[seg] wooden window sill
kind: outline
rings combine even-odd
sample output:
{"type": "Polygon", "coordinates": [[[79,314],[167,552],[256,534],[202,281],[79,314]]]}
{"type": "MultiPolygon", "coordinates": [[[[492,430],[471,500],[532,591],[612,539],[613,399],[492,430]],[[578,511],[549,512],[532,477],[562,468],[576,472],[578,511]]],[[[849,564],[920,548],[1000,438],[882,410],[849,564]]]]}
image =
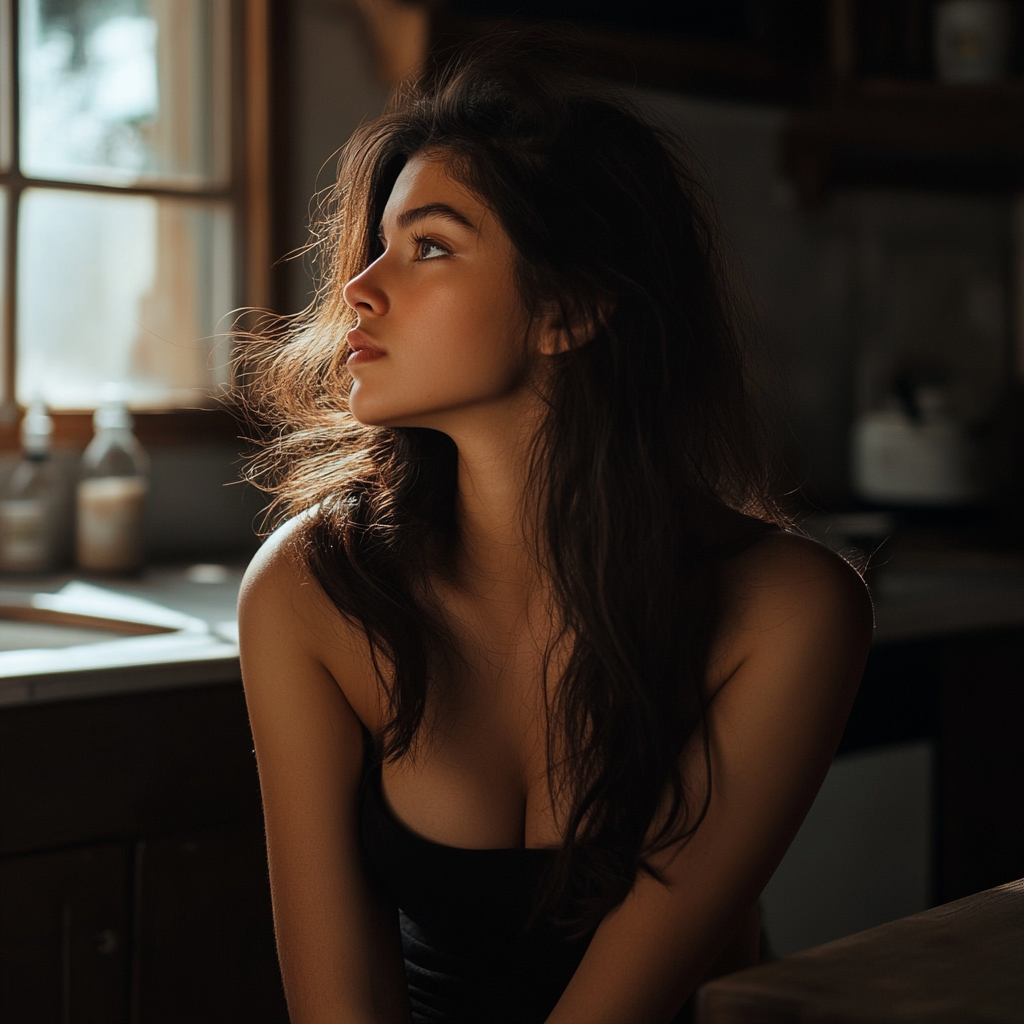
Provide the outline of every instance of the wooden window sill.
{"type": "MultiPolygon", "coordinates": [[[[248,432],[240,415],[230,408],[212,408],[161,412],[133,412],[135,434],[144,447],[207,444],[236,444],[240,450],[246,446],[242,439],[248,432]]],[[[54,429],[53,442],[55,447],[84,448],[93,436],[92,412],[53,412],[54,429]]],[[[20,446],[20,416],[9,423],[0,424],[0,451],[17,450],[20,446]]]]}

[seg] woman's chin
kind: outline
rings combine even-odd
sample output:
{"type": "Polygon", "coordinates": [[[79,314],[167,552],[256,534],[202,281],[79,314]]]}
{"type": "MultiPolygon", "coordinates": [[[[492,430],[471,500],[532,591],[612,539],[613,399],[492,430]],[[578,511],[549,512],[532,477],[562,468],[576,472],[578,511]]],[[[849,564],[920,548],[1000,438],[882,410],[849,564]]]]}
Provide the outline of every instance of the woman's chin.
{"type": "Polygon", "coordinates": [[[374,391],[363,386],[357,381],[350,392],[348,407],[353,418],[363,425],[381,427],[412,427],[435,426],[434,421],[437,417],[437,411],[428,406],[424,408],[413,401],[403,403],[395,400],[394,394],[388,395],[382,394],[380,389],[374,391]]]}
{"type": "Polygon", "coordinates": [[[360,399],[356,392],[352,392],[349,403],[349,410],[353,418],[358,422],[366,426],[385,427],[396,427],[414,425],[409,422],[409,417],[403,414],[403,410],[396,409],[388,406],[383,403],[360,399]]]}
{"type": "Polygon", "coordinates": [[[349,410],[354,419],[365,426],[386,426],[391,425],[387,413],[395,411],[387,408],[387,403],[382,403],[379,399],[375,400],[373,394],[367,394],[365,388],[357,381],[352,388],[349,398],[349,410]]]}
{"type": "Polygon", "coordinates": [[[385,418],[373,414],[367,411],[359,411],[350,405],[350,411],[353,418],[362,425],[378,427],[393,426],[394,424],[385,418]]]}

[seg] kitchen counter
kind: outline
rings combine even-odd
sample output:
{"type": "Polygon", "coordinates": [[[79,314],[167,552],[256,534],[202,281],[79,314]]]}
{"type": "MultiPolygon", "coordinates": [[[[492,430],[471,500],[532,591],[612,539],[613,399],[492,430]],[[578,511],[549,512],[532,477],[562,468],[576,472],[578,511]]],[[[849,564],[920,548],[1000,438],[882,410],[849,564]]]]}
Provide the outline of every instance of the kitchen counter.
{"type": "Polygon", "coordinates": [[[971,550],[938,550],[901,551],[897,549],[891,560],[870,576],[876,617],[875,644],[922,640],[960,634],[1024,628],[1024,555],[971,550]]]}
{"type": "MultiPolygon", "coordinates": [[[[184,628],[157,635],[112,639],[100,636],[96,642],[63,646],[0,651],[0,706],[220,683],[239,679],[236,606],[244,565],[219,567],[157,566],[135,579],[93,579],[89,583],[104,590],[146,601],[177,614],[184,628]]],[[[981,632],[1024,628],[1024,556],[967,551],[927,552],[901,554],[872,574],[871,582],[876,614],[875,645],[880,645],[981,632]]],[[[7,577],[0,585],[5,592],[56,592],[77,577],[65,576],[23,581],[7,577]]]]}
{"type": "Polygon", "coordinates": [[[5,617],[0,623],[0,884],[3,972],[0,1017],[13,1021],[245,1021],[249,1024],[283,1024],[288,1018],[276,957],[258,775],[239,670],[234,610],[243,567],[222,570],[156,566],[136,581],[41,579],[12,586],[10,577],[0,580],[5,617]],[[37,642],[35,650],[18,649],[26,638],[37,642]]]}
{"type": "MultiPolygon", "coordinates": [[[[51,642],[46,627],[32,627],[32,635],[39,634],[46,646],[0,650],[0,706],[221,683],[240,679],[237,633],[237,598],[244,565],[221,566],[159,566],[148,569],[141,577],[128,579],[88,578],[88,586],[101,588],[95,607],[101,608],[106,594],[136,599],[140,619],[161,624],[174,630],[151,635],[111,638],[109,634],[96,633],[93,641],[62,646],[58,633],[66,627],[47,627],[56,640],[51,642]]],[[[6,576],[0,585],[5,594],[57,593],[82,578],[68,575],[27,580],[6,576]]],[[[8,630],[30,632],[20,623],[2,623],[8,630]]],[[[87,606],[92,594],[84,594],[87,606]]]]}
{"type": "MultiPolygon", "coordinates": [[[[48,591],[44,604],[72,599],[113,620],[119,600],[141,599],[151,604],[121,606],[139,622],[159,619],[169,631],[111,640],[109,629],[89,642],[45,648],[46,632],[38,622],[0,621],[0,707],[0,885],[9,934],[18,937],[2,951],[22,1004],[55,1021],[69,1005],[72,1019],[245,1020],[269,1024],[287,1020],[275,957],[258,776],[239,669],[235,608],[242,565],[224,571],[154,566],[139,580],[92,581],[92,589],[69,577],[20,582],[21,596],[48,591]],[[107,1009],[78,1005],[97,991],[96,978],[103,980],[107,1009]],[[21,645],[32,633],[38,642],[31,651],[21,645]]],[[[1018,731],[1024,706],[1024,572],[1004,560],[901,559],[872,579],[877,598],[878,638],[847,732],[854,750],[924,738],[935,743],[935,772],[940,781],[935,816],[936,899],[950,900],[1024,874],[1018,819],[1005,811],[1024,802],[1018,731]]],[[[51,641],[80,640],[81,621],[67,620],[51,641]]],[[[16,592],[6,602],[12,616],[18,608],[16,592]]]]}
{"type": "Polygon", "coordinates": [[[697,994],[695,1020],[700,1024],[732,1024],[737,1021],[841,1021],[845,1024],[910,1021],[944,1024],[967,1021],[1007,1024],[1020,1020],[1024,1002],[1024,878],[770,963],[743,970],[704,985],[697,994]]]}

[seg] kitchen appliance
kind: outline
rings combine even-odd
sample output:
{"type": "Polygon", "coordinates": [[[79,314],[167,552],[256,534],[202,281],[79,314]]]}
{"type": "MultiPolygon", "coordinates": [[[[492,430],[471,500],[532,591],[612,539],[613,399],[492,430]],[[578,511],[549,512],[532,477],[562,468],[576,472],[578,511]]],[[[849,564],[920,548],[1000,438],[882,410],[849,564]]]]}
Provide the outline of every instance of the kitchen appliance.
{"type": "Polygon", "coordinates": [[[942,81],[963,83],[992,81],[1006,74],[1012,39],[1012,13],[1008,0],[945,0],[936,7],[934,37],[935,63],[938,76],[942,81]]]}
{"type": "Polygon", "coordinates": [[[951,412],[945,389],[936,385],[904,385],[888,407],[862,413],[854,422],[851,441],[852,483],[859,497],[879,504],[938,507],[954,507],[972,504],[984,495],[980,470],[980,454],[966,424],[951,412]]]}

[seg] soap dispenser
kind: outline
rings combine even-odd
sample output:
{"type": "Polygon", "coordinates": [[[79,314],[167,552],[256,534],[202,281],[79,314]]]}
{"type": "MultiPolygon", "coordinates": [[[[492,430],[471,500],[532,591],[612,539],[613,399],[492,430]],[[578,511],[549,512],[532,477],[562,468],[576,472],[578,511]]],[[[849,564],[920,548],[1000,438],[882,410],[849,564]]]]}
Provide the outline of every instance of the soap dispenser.
{"type": "Polygon", "coordinates": [[[77,495],[76,555],[79,567],[91,571],[123,573],[140,570],[143,562],[143,517],[148,484],[148,457],[132,431],[133,420],[121,398],[107,398],[94,414],[94,437],[83,453],[77,495]]]}
{"type": "Polygon", "coordinates": [[[31,402],[21,425],[22,458],[15,468],[0,495],[0,570],[19,572],[44,572],[56,568],[58,549],[56,532],[57,512],[61,492],[59,480],[50,456],[53,424],[42,399],[38,398],[31,402]]]}

